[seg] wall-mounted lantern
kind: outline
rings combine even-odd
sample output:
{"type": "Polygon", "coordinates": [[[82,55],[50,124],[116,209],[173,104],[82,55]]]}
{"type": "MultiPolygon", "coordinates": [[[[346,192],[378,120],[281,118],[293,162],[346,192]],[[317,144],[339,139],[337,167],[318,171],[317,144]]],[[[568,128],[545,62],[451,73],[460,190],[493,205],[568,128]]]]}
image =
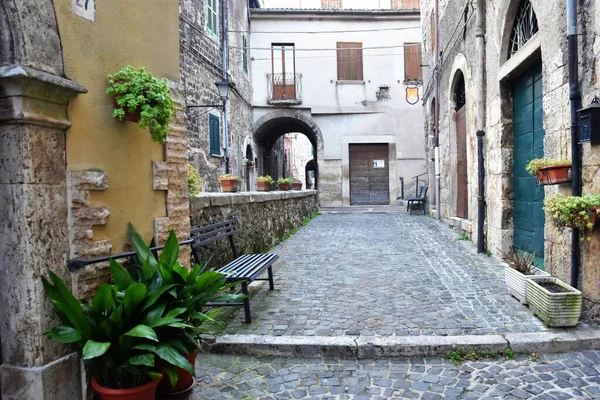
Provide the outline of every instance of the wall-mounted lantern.
{"type": "Polygon", "coordinates": [[[578,110],[580,116],[579,143],[600,143],[600,99],[596,95],[589,106],[578,110]]]}

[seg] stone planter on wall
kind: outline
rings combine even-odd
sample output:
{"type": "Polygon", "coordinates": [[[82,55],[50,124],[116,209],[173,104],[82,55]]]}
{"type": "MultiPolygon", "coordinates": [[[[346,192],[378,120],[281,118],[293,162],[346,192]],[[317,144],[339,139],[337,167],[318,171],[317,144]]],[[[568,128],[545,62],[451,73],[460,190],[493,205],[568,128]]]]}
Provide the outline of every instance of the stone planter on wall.
{"type": "Polygon", "coordinates": [[[527,287],[527,279],[533,276],[551,276],[544,271],[534,267],[534,275],[526,275],[518,271],[506,264],[505,267],[505,281],[508,291],[512,296],[516,298],[524,305],[528,304],[526,291],[527,287]]]}
{"type": "Polygon", "coordinates": [[[271,187],[271,183],[266,181],[257,181],[257,190],[260,191],[270,191],[271,187]]]}
{"type": "Polygon", "coordinates": [[[527,298],[531,311],[543,321],[546,326],[551,327],[571,327],[576,325],[581,315],[582,299],[582,293],[578,290],[570,286],[558,279],[553,277],[534,276],[527,279],[527,298]],[[552,292],[539,284],[550,283],[556,285],[563,290],[558,293],[552,292]]]}

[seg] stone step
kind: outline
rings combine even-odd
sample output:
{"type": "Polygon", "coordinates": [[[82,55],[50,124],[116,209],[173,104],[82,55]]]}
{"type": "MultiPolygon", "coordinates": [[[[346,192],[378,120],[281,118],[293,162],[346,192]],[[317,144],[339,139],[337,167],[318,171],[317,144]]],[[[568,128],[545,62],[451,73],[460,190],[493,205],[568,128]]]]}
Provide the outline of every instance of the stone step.
{"type": "Polygon", "coordinates": [[[468,351],[474,349],[485,352],[500,352],[509,348],[518,353],[559,353],[573,351],[600,350],[600,331],[591,329],[573,329],[573,330],[550,332],[529,332],[481,335],[439,336],[395,336],[387,337],[365,336],[343,336],[339,337],[323,336],[282,336],[260,335],[224,335],[217,338],[209,347],[209,351],[213,353],[258,356],[306,357],[329,357],[345,359],[373,359],[427,357],[445,357],[454,350],[468,351]]]}

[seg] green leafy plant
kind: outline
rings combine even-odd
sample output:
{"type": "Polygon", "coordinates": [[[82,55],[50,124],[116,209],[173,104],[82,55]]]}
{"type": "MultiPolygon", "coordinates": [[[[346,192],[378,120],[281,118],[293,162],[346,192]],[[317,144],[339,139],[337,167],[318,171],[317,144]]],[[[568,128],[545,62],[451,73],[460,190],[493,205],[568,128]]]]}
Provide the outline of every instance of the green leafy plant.
{"type": "MultiPolygon", "coordinates": [[[[192,365],[176,350],[179,345],[175,341],[168,343],[161,340],[161,331],[167,329],[181,330],[186,326],[179,310],[168,308],[160,296],[172,288],[157,280],[150,285],[134,281],[128,271],[112,259],[110,263],[111,274],[114,284],[105,284],[99,287],[94,295],[90,304],[77,300],[59,277],[50,271],[49,280],[42,278],[44,289],[62,323],[45,333],[49,339],[60,343],[73,344],[77,349],[83,361],[103,387],[122,389],[141,385],[160,376],[155,364],[157,358],[166,366],[181,368],[193,374],[192,365]]],[[[145,257],[143,261],[145,275],[155,275],[158,267],[156,260],[150,261],[151,257],[145,257]]]]}
{"type": "Polygon", "coordinates": [[[535,267],[534,265],[535,257],[535,253],[530,254],[530,253],[518,250],[513,247],[512,246],[508,252],[502,252],[502,257],[503,261],[507,263],[510,267],[521,273],[525,275],[533,275],[535,267]]]}
{"type": "Polygon", "coordinates": [[[293,180],[292,178],[279,178],[276,183],[277,183],[278,187],[280,185],[290,184],[294,181],[293,180]]]}
{"type": "Polygon", "coordinates": [[[270,184],[274,181],[272,177],[268,175],[266,176],[260,176],[256,178],[257,182],[265,182],[270,184]]]}
{"type": "Polygon", "coordinates": [[[571,165],[571,161],[567,160],[559,159],[555,159],[542,158],[538,159],[532,159],[526,167],[526,171],[531,174],[535,176],[540,169],[546,167],[553,165],[571,165]]]}
{"type": "Polygon", "coordinates": [[[582,238],[591,241],[591,231],[593,228],[596,216],[597,210],[600,206],[600,195],[594,194],[583,196],[565,196],[559,194],[545,199],[544,206],[546,213],[550,215],[555,226],[559,228],[572,227],[580,228],[582,238]]]}
{"type": "Polygon", "coordinates": [[[460,241],[470,241],[470,237],[468,233],[464,232],[462,232],[458,239],[460,241]]]}
{"type": "Polygon", "coordinates": [[[506,358],[511,360],[515,358],[516,354],[511,348],[507,348],[507,349],[503,351],[503,354],[506,358]]]}
{"type": "Polygon", "coordinates": [[[221,180],[239,180],[239,176],[234,175],[230,174],[223,174],[219,176],[220,181],[221,180]]]}
{"type": "Polygon", "coordinates": [[[175,110],[175,106],[166,80],[156,78],[144,68],[137,70],[128,65],[113,75],[108,75],[109,83],[106,93],[114,96],[117,105],[113,112],[113,117],[122,120],[129,114],[140,113],[141,118],[137,124],[142,128],[149,127],[152,139],[156,142],[163,144],[166,140],[170,121],[175,110]]]}
{"type": "Polygon", "coordinates": [[[201,193],[201,185],[203,181],[199,174],[198,170],[190,164],[187,165],[188,171],[188,186],[190,195],[195,196],[201,193]]]}

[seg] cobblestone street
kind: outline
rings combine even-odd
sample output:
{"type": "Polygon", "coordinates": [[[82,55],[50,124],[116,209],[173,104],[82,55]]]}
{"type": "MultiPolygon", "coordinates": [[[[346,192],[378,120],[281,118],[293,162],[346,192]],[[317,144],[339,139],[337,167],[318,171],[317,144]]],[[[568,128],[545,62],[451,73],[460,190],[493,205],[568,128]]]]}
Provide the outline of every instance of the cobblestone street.
{"type": "Polygon", "coordinates": [[[191,398],[195,400],[206,399],[355,399],[489,399],[493,398],[518,399],[583,399],[600,398],[600,351],[544,355],[536,359],[518,354],[514,360],[503,359],[468,362],[456,366],[444,359],[387,360],[353,360],[258,358],[230,356],[203,355],[198,358],[197,376],[200,380],[191,398]]]}
{"type": "Polygon", "coordinates": [[[399,212],[372,212],[368,213],[325,213],[272,251],[280,255],[275,274],[275,291],[260,290],[252,301],[253,324],[244,325],[241,310],[226,330],[230,334],[333,336],[356,335],[398,336],[417,335],[453,335],[545,331],[542,323],[531,315],[528,309],[507,294],[503,278],[503,268],[498,260],[478,254],[471,242],[458,240],[458,235],[448,227],[428,217],[409,215],[399,212]]]}

